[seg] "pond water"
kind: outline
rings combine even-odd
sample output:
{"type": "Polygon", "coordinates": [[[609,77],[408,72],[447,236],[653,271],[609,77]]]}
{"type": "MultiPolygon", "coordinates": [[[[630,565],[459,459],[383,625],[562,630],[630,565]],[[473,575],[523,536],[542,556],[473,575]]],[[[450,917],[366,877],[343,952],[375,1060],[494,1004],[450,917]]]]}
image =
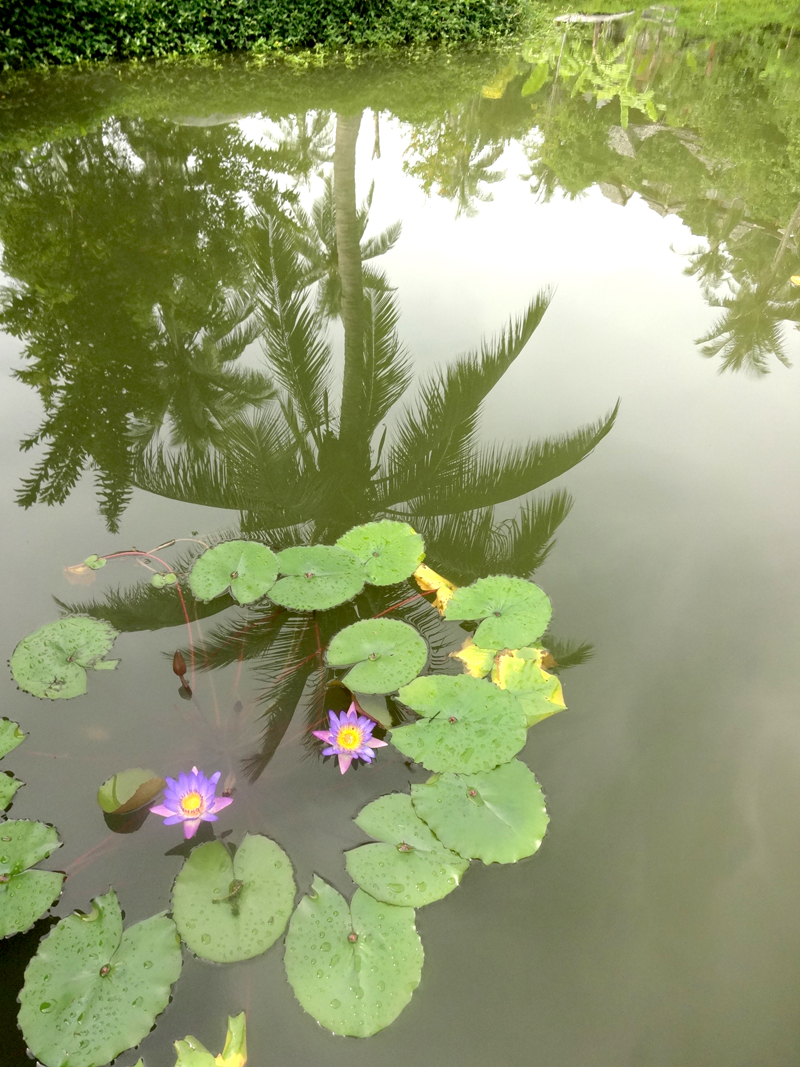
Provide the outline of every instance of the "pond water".
{"type": "MultiPolygon", "coordinates": [[[[151,815],[134,833],[110,830],[95,800],[99,784],[125,767],[221,770],[234,798],[212,831],[268,834],[290,854],[301,894],[317,873],[350,898],[342,852],[368,839],[351,820],[367,801],[429,777],[390,747],[372,765],[341,776],[309,733],[325,701],[313,624],[213,600],[191,626],[198,657],[191,700],[181,700],[170,659],[188,640],[175,588],[154,590],[136,556],[68,572],[89,555],[150,549],[181,538],[259,537],[274,547],[334,539],[354,524],[394,514],[424,535],[430,566],[459,585],[498,571],[530,576],[551,596],[555,618],[544,642],[559,661],[568,710],[535,725],[522,756],[544,788],[551,822],[539,853],[513,865],[473,863],[458,891],[416,913],[425,953],[421,984],[396,1022],[368,1040],[335,1037],[301,1009],[286,979],[281,944],[249,962],[218,966],[185,954],[183,974],[155,1030],[119,1064],[172,1067],[172,1042],[190,1033],[218,1052],[227,1016],[246,1009],[251,1064],[397,1065],[422,1056],[442,1066],[571,1067],[789,1067],[800,1062],[800,881],[797,676],[800,504],[799,288],[789,279],[800,273],[800,52],[786,29],[771,25],[732,41],[678,29],[662,14],[602,26],[549,26],[523,48],[295,69],[239,59],[37,75],[8,82],[0,139],[0,233],[4,279],[1,416],[5,554],[2,645],[6,659],[22,637],[66,611],[90,612],[116,625],[118,669],[90,675],[87,695],[68,701],[36,700],[5,678],[2,708],[29,736],[2,764],[24,782],[7,815],[55,824],[63,845],[43,866],[69,875],[51,916],[64,917],[114,886],[129,924],[170,908],[171,888],[186,853],[180,830],[151,815]],[[492,363],[501,332],[546,291],[551,301],[528,343],[492,363]],[[448,379],[447,368],[468,351],[477,357],[448,379]]],[[[52,919],[3,943],[2,1064],[30,1063],[15,1021],[23,969],[52,919]]],[[[439,666],[466,635],[417,600],[395,612],[435,628],[439,666]]],[[[181,570],[203,549],[189,539],[155,553],[181,570]]],[[[393,589],[376,591],[368,614],[391,608],[393,589]]]]}

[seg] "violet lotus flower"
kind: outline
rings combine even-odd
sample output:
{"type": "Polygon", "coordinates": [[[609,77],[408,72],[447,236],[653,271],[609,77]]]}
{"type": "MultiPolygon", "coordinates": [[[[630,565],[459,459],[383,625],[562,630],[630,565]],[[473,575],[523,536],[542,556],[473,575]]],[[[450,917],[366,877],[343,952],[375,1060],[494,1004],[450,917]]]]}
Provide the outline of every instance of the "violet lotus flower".
{"type": "Polygon", "coordinates": [[[149,808],[151,812],[164,818],[164,825],[174,825],[182,821],[184,836],[187,840],[194,836],[201,822],[210,822],[217,821],[217,813],[233,802],[231,797],[216,797],[215,790],[221,775],[219,771],[208,778],[194,766],[190,774],[180,773],[177,781],[167,776],[163,803],[149,808]]]}
{"type": "Polygon", "coordinates": [[[314,735],[327,743],[329,747],[323,749],[323,755],[337,755],[339,764],[339,768],[342,774],[346,772],[354,759],[361,759],[370,764],[375,755],[373,750],[380,747],[385,747],[387,743],[372,737],[375,724],[370,719],[357,714],[355,703],[351,703],[349,710],[338,715],[334,712],[329,712],[330,729],[313,731],[314,735]]]}

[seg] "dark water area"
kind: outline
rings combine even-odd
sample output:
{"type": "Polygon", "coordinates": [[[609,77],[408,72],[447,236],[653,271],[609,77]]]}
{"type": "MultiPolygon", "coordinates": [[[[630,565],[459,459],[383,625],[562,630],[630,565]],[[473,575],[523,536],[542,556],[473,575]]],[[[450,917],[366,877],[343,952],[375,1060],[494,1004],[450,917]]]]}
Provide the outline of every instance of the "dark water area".
{"type": "MultiPolygon", "coordinates": [[[[352,819],[368,801],[429,777],[392,748],[343,777],[309,733],[323,709],[327,677],[312,616],[275,619],[272,605],[189,604],[197,663],[191,700],[181,699],[170,661],[189,641],[175,588],[154,589],[137,557],[119,557],[95,572],[76,566],[89,555],[153,549],[183,573],[208,541],[241,536],[279,547],[332,540],[355,524],[389,516],[407,521],[425,537],[428,564],[460,586],[494,572],[533,576],[555,605],[546,643],[559,662],[568,710],[534,725],[522,756],[545,790],[551,823],[538,854],[511,865],[473,863],[456,892],[416,913],[425,955],[421,984],[394,1024],[366,1040],[335,1037],[301,1009],[286,979],[281,941],[255,960],[218,966],[184,953],[184,971],[154,1031],[117,1063],[173,1067],[173,1042],[191,1033],[218,1052],[228,1015],[247,1010],[249,1064],[395,1065],[421,1057],[446,1067],[620,1067],[794,1067],[800,1060],[800,812],[798,707],[800,243],[800,45],[778,24],[725,40],[677,29],[664,14],[603,25],[549,25],[521,48],[295,69],[238,58],[17,77],[5,86],[0,126],[2,500],[6,543],[2,645],[6,660],[24,635],[70,611],[107,619],[118,629],[116,671],[91,672],[87,694],[70,701],[37,700],[4,678],[2,710],[29,735],[2,763],[25,783],[6,815],[54,824],[64,845],[42,865],[68,874],[52,916],[64,917],[114,886],[129,924],[166,910],[185,852],[179,830],[150,815],[134,833],[112,832],[96,802],[97,787],[116,771],[140,766],[173,776],[196,765],[232,781],[234,801],[212,828],[219,835],[268,834],[290,854],[301,895],[317,874],[351,897],[342,853],[367,839],[352,819]]],[[[436,663],[449,672],[464,629],[440,620],[413,585],[373,591],[331,613],[322,630],[390,610],[429,634],[436,663]]],[[[30,1064],[15,1018],[24,965],[53,921],[3,942],[2,1065],[30,1064]]]]}

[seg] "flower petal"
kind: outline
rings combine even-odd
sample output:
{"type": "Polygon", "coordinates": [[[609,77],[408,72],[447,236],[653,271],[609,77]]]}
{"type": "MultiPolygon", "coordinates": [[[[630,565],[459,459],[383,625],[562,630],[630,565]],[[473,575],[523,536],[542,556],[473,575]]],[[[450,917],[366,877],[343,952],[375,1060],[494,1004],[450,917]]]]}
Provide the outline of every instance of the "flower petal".
{"type": "Polygon", "coordinates": [[[369,738],[365,743],[368,747],[373,748],[387,747],[388,743],[384,741],[380,740],[376,738],[369,738]]]}
{"type": "Polygon", "coordinates": [[[215,813],[221,811],[233,802],[233,797],[216,797],[209,809],[209,813],[215,813]]]}
{"type": "Polygon", "coordinates": [[[213,822],[218,821],[218,816],[209,811],[205,811],[200,817],[201,821],[209,822],[213,822]]]}
{"type": "Polygon", "coordinates": [[[325,741],[327,743],[331,743],[331,730],[316,730],[311,733],[321,740],[325,741]]]}
{"type": "Polygon", "coordinates": [[[163,804],[161,804],[149,808],[150,812],[159,816],[166,817],[170,817],[176,814],[175,809],[163,804]]]}
{"type": "Polygon", "coordinates": [[[207,781],[209,787],[214,790],[221,776],[221,771],[216,771],[207,781]]]}
{"type": "Polygon", "coordinates": [[[173,814],[164,819],[164,824],[162,825],[168,826],[175,825],[181,822],[184,822],[185,818],[182,814],[173,814]]]}
{"type": "Polygon", "coordinates": [[[185,839],[191,839],[197,831],[201,820],[199,819],[184,820],[183,830],[185,839]]]}
{"type": "Polygon", "coordinates": [[[346,773],[350,766],[353,758],[351,755],[346,755],[339,753],[338,755],[339,767],[341,774],[346,773]]]}

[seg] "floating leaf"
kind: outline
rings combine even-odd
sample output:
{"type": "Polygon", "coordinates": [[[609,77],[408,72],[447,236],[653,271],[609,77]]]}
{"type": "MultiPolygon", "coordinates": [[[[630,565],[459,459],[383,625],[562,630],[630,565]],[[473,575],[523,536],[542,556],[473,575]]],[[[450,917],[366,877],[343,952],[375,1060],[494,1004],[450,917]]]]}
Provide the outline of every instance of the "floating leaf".
{"type": "Polygon", "coordinates": [[[196,560],[189,577],[190,589],[199,600],[209,601],[229,590],[232,597],[241,604],[249,604],[264,596],[274,584],[278,571],[277,556],[266,546],[254,541],[233,540],[221,543],[207,550],[196,560]]]}
{"type": "Polygon", "coordinates": [[[247,959],[265,952],[282,934],[292,910],[296,890],[291,862],[285,852],[273,841],[261,835],[247,834],[233,857],[221,841],[208,842],[193,849],[176,879],[173,894],[173,914],[181,937],[197,955],[215,962],[230,962],[247,959]]]}
{"type": "Polygon", "coordinates": [[[325,610],[350,600],[362,590],[365,580],[365,570],[357,556],[348,550],[337,546],[314,545],[288,548],[278,554],[278,565],[281,574],[287,576],[278,580],[270,593],[270,599],[282,606],[299,611],[325,610]]]}
{"type": "Polygon", "coordinates": [[[466,858],[480,859],[485,863],[511,863],[537,852],[549,822],[542,792],[531,771],[520,760],[513,760],[493,770],[472,775],[444,774],[434,776],[422,785],[412,785],[411,792],[415,810],[444,845],[466,858]]]}
{"type": "Polygon", "coordinates": [[[0,720],[0,759],[16,748],[24,740],[26,736],[21,730],[18,724],[5,717],[0,720]]]}
{"type": "Polygon", "coordinates": [[[0,938],[26,931],[45,913],[60,894],[64,876],[60,873],[29,869],[50,855],[60,844],[55,829],[42,823],[23,820],[11,820],[0,823],[0,938]]]}
{"type": "Polygon", "coordinates": [[[398,699],[424,717],[421,721],[391,730],[390,741],[400,752],[432,771],[474,772],[488,770],[512,759],[524,746],[526,739],[525,715],[516,698],[484,680],[463,676],[428,676],[416,679],[399,691],[398,699]]]}
{"type": "Polygon", "coordinates": [[[215,1058],[195,1037],[188,1037],[184,1040],[175,1042],[175,1049],[178,1055],[175,1067],[244,1067],[247,1061],[246,1032],[246,1016],[243,1012],[234,1017],[228,1017],[228,1025],[225,1045],[222,1053],[215,1058]]]}
{"type": "Polygon", "coordinates": [[[92,570],[97,570],[102,568],[106,565],[107,561],[104,557],[100,557],[96,554],[92,554],[83,561],[83,564],[92,570]]]}
{"type": "Polygon", "coordinates": [[[152,574],[151,581],[152,586],[156,588],[163,588],[177,583],[177,576],[172,572],[160,572],[152,574]]]}
{"type": "Polygon", "coordinates": [[[16,646],[10,661],[13,677],[21,689],[38,697],[52,699],[68,699],[86,692],[88,670],[114,669],[119,661],[102,659],[112,646],[118,633],[108,622],[84,616],[70,616],[45,626],[27,636],[16,646]]]}
{"type": "Polygon", "coordinates": [[[414,572],[413,576],[422,592],[435,592],[436,594],[433,604],[440,614],[444,614],[447,605],[456,589],[455,585],[434,571],[426,565],[422,564],[414,572]]]}
{"type": "Polygon", "coordinates": [[[425,556],[424,541],[408,524],[392,520],[382,520],[354,527],[338,539],[336,544],[353,552],[364,565],[368,582],[378,586],[394,584],[407,578],[414,572],[425,556]]]}
{"type": "Polygon", "coordinates": [[[315,876],[311,892],[301,901],[292,917],[286,937],[285,965],[288,979],[301,1006],[332,1033],[358,1037],[367,1037],[385,1028],[396,1018],[409,1001],[420,980],[423,957],[422,946],[415,927],[415,911],[411,908],[397,907],[376,900],[359,889],[354,894],[350,906],[338,892],[320,878],[315,876]]]}
{"type": "Polygon", "coordinates": [[[531,643],[540,637],[550,621],[552,610],[549,599],[539,587],[522,578],[505,575],[498,575],[477,580],[469,586],[456,590],[446,607],[445,618],[457,621],[483,619],[474,636],[475,644],[482,648],[492,649],[517,648],[531,643]]]}
{"type": "Polygon", "coordinates": [[[354,692],[352,695],[358,712],[364,715],[385,729],[389,729],[393,723],[385,695],[354,692]]]}
{"type": "Polygon", "coordinates": [[[355,665],[342,680],[352,690],[368,694],[389,693],[413,679],[423,668],[427,659],[427,646],[424,640],[412,626],[399,620],[379,619],[367,619],[355,623],[338,632],[329,644],[326,656],[329,666],[340,667],[355,665]]]}
{"type": "Polygon", "coordinates": [[[0,810],[4,810],[8,808],[13,798],[17,791],[24,783],[19,780],[10,772],[0,773],[0,810]]]}
{"type": "Polygon", "coordinates": [[[400,906],[419,907],[444,897],[457,887],[470,862],[441,845],[429,828],[415,813],[410,796],[406,794],[390,794],[379,798],[362,809],[355,821],[368,834],[380,843],[366,844],[345,853],[346,866],[349,874],[360,887],[376,899],[400,906]]]}
{"type": "Polygon", "coordinates": [[[166,785],[165,779],[159,776],[155,772],[140,768],[134,768],[115,774],[103,783],[97,794],[97,801],[102,810],[107,813],[121,815],[134,811],[150,803],[166,785]]]}
{"type": "Polygon", "coordinates": [[[462,661],[465,671],[470,675],[477,678],[483,678],[490,673],[494,664],[496,653],[495,649],[483,649],[474,644],[471,638],[467,638],[460,650],[450,653],[451,657],[462,661]]]}
{"type": "Polygon", "coordinates": [[[492,680],[496,686],[514,693],[523,709],[528,727],[566,708],[560,679],[542,669],[543,650],[534,647],[507,651],[496,657],[492,671],[492,680]]]}
{"type": "Polygon", "coordinates": [[[33,1055],[47,1067],[92,1067],[108,1063],[123,1051],[140,1043],[169,1002],[171,987],[180,975],[182,959],[174,922],[165,915],[153,916],[123,931],[121,910],[114,890],[93,900],[90,914],[75,913],[60,921],[40,944],[25,973],[25,983],[20,996],[19,1026],[33,1055]]]}

